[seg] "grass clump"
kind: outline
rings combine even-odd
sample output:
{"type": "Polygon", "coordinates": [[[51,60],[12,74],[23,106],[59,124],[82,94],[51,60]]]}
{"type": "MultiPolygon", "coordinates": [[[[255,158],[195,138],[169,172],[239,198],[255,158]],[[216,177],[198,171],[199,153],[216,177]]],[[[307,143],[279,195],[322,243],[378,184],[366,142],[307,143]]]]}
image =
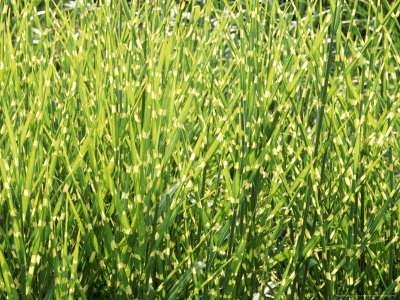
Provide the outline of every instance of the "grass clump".
{"type": "Polygon", "coordinates": [[[399,124],[400,1],[203,1],[120,1],[93,3],[82,1],[64,3],[49,1],[22,5],[16,1],[3,1],[0,5],[0,292],[2,297],[17,298],[203,298],[248,298],[262,296],[281,298],[331,298],[360,295],[394,296],[400,291],[399,248],[399,124]]]}

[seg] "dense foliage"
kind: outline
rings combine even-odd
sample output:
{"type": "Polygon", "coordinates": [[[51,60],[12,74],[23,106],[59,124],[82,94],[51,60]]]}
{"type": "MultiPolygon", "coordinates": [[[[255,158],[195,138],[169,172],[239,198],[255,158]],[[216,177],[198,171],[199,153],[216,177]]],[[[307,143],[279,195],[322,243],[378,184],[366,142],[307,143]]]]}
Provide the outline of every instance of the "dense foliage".
{"type": "Polygon", "coordinates": [[[96,4],[83,1],[24,1],[0,1],[0,297],[55,298],[198,298],[255,299],[259,297],[324,299],[362,295],[395,296],[400,290],[399,232],[400,148],[400,54],[400,1],[333,0],[323,1],[100,1],[96,4]]]}

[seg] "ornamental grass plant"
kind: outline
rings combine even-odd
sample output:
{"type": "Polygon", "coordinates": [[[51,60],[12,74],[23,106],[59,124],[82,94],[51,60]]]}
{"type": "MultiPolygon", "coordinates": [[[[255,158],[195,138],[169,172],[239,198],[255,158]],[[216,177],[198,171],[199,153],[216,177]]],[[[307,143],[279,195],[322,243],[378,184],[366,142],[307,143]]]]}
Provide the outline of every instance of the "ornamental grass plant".
{"type": "Polygon", "coordinates": [[[329,299],[367,297],[395,298],[400,292],[400,193],[400,53],[400,0],[258,1],[179,1],[165,0],[143,1],[28,1],[0,0],[0,298],[20,299],[256,299],[260,298],[329,299]]]}

